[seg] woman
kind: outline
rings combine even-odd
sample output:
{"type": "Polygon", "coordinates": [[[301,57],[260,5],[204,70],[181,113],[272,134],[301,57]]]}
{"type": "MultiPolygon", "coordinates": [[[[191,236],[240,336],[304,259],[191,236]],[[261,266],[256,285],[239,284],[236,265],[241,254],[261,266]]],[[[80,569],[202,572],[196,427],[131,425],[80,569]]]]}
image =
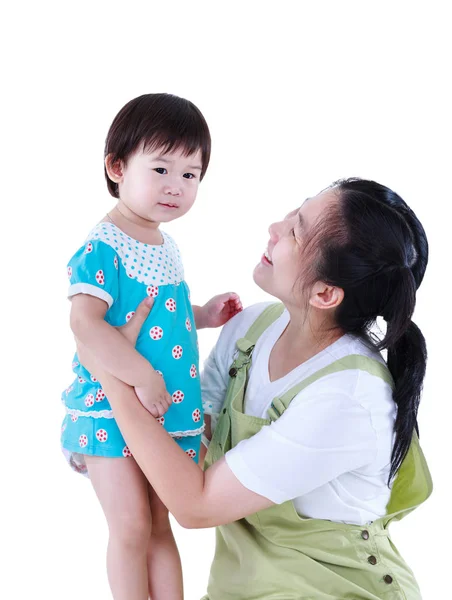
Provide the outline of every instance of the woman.
{"type": "MultiPolygon", "coordinates": [[[[279,299],[282,304],[251,306],[226,324],[204,370],[203,392],[208,411],[218,416],[202,473],[138,402],[131,388],[98,370],[92,358],[84,353],[83,360],[100,378],[128,446],[154,489],[181,525],[190,528],[217,526],[217,543],[206,600],[249,599],[419,599],[417,582],[389,539],[388,523],[402,517],[426,499],[431,492],[431,479],[417,439],[417,412],[426,362],[425,340],[412,320],[416,291],[424,276],[429,250],[423,227],[404,201],[390,189],[370,181],[350,179],[336,183],[270,227],[269,247],[254,272],[254,280],[262,289],[279,299]],[[387,332],[381,340],[370,330],[379,315],[387,322],[387,332]],[[387,349],[387,364],[379,354],[387,349]]],[[[132,327],[123,332],[132,342],[150,310],[141,304],[132,327]]]]}

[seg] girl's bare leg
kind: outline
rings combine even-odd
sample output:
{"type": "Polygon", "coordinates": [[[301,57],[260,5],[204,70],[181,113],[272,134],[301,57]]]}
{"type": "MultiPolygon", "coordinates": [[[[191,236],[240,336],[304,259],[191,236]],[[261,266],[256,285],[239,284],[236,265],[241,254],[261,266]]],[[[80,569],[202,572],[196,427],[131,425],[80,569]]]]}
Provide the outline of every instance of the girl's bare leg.
{"type": "Polygon", "coordinates": [[[153,489],[149,485],[149,494],[152,517],[152,533],[148,550],[148,561],[149,593],[152,600],[183,600],[183,582],[181,561],[175,540],[171,528],[168,511],[153,489]]]}
{"type": "Polygon", "coordinates": [[[133,458],[110,458],[85,456],[90,478],[107,520],[109,529],[109,540],[107,554],[107,569],[109,582],[114,600],[148,600],[148,587],[147,554],[151,532],[152,522],[148,491],[148,483],[133,458]]]}

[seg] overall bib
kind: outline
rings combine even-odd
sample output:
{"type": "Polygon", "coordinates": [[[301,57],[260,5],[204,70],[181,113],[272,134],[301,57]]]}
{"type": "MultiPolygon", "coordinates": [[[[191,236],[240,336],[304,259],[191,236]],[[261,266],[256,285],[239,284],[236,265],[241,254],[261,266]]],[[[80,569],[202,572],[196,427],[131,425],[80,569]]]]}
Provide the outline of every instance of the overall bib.
{"type": "MultiPolygon", "coordinates": [[[[292,501],[273,506],[232,523],[216,528],[216,550],[210,574],[207,594],[202,600],[411,600],[419,600],[421,596],[415,578],[391,541],[388,526],[391,521],[400,519],[426,500],[432,491],[431,477],[416,434],[393,484],[385,516],[365,526],[301,517],[296,511],[292,501]]],[[[393,382],[387,366],[378,361],[361,355],[351,355],[336,361],[312,375],[280,397],[274,399],[266,420],[244,414],[243,407],[248,371],[250,367],[252,352],[258,338],[269,325],[281,315],[284,307],[279,303],[267,308],[251,327],[245,336],[236,342],[238,352],[229,372],[230,378],[226,399],[206,456],[205,470],[242,440],[252,437],[263,427],[280,417],[301,390],[326,375],[348,369],[359,369],[380,377],[393,386],[393,382]]]]}

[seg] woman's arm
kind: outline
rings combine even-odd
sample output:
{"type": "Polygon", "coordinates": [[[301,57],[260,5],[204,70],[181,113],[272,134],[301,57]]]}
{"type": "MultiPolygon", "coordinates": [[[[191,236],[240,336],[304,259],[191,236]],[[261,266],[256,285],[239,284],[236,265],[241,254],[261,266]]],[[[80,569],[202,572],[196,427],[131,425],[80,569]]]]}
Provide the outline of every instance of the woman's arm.
{"type": "Polygon", "coordinates": [[[119,427],[134,457],[151,485],[172,514],[184,528],[206,528],[229,523],[273,505],[272,501],[245,488],[234,475],[223,458],[203,472],[199,468],[172,439],[161,426],[139,402],[132,388],[105,372],[100,373],[98,369],[96,373],[109,400],[119,427]]]}

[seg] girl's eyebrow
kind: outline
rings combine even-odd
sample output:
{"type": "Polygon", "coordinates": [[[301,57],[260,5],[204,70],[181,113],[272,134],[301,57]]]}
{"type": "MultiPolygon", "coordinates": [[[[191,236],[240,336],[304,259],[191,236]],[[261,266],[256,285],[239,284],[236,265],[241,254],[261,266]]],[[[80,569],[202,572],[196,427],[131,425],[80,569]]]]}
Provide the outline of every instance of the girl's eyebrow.
{"type": "MultiPolygon", "coordinates": [[[[172,164],[174,161],[170,159],[166,158],[162,155],[163,156],[153,157],[151,160],[162,162],[166,164],[172,164]]],[[[186,168],[193,170],[197,170],[201,171],[203,167],[199,166],[190,165],[186,168]]]]}

